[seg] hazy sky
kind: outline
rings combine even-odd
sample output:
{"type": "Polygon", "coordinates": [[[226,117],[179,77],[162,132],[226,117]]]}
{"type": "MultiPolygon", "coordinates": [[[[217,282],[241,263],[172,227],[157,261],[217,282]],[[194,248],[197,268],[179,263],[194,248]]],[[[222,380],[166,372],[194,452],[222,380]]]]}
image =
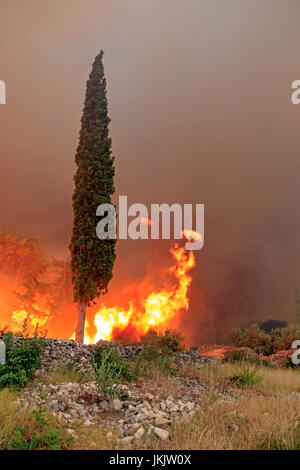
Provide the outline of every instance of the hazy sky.
{"type": "MultiPolygon", "coordinates": [[[[300,1],[294,0],[128,0],[0,0],[0,79],[5,80],[7,88],[7,105],[0,105],[0,225],[15,234],[38,237],[49,254],[66,257],[72,222],[71,196],[73,189],[74,160],[86,82],[95,55],[104,48],[113,149],[116,159],[116,194],[127,194],[130,203],[204,203],[206,214],[205,248],[197,254],[197,271],[193,289],[193,316],[199,317],[199,331],[215,319],[220,324],[232,316],[242,319],[261,316],[294,319],[293,284],[299,275],[300,116],[300,107],[291,103],[291,83],[300,77],[300,1]]],[[[148,242],[120,242],[112,289],[127,277],[132,279],[146,270],[145,261],[150,255],[148,242]]],[[[157,242],[150,254],[166,255],[167,247],[162,242],[157,242]]]]}

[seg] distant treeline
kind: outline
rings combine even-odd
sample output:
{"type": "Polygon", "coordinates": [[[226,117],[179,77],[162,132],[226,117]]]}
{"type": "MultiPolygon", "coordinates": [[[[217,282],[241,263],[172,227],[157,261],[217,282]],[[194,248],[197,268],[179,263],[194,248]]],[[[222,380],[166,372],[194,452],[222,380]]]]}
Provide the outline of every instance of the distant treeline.
{"type": "Polygon", "coordinates": [[[293,342],[300,339],[300,325],[288,324],[275,320],[267,320],[269,321],[258,323],[254,323],[248,326],[249,327],[231,329],[224,339],[224,343],[237,347],[248,347],[252,349],[257,353],[261,353],[265,355],[269,355],[282,350],[290,350],[293,342]]]}

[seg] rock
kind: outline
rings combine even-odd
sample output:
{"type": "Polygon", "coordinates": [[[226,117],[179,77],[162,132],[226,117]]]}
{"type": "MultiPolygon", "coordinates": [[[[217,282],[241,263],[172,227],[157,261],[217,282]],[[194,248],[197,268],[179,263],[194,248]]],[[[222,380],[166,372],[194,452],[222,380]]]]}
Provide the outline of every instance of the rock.
{"type": "Polygon", "coordinates": [[[153,434],[154,430],[154,426],[149,426],[149,428],[147,432],[147,437],[151,436],[153,434]]]}
{"type": "Polygon", "coordinates": [[[142,427],[140,427],[136,432],[134,435],[135,439],[140,439],[144,436],[145,432],[144,428],[142,427]]]}
{"type": "Polygon", "coordinates": [[[53,400],[52,402],[51,400],[49,407],[50,411],[57,411],[59,408],[58,400],[53,400]]]}
{"type": "Polygon", "coordinates": [[[68,428],[67,431],[67,433],[73,436],[74,437],[75,436],[75,432],[72,428],[68,428]]]}
{"type": "Polygon", "coordinates": [[[145,396],[149,401],[153,401],[154,397],[151,393],[146,393],[145,396]]]}
{"type": "Polygon", "coordinates": [[[194,404],[193,402],[189,402],[185,404],[185,408],[186,410],[191,412],[194,408],[194,404]]]}
{"type": "Polygon", "coordinates": [[[131,444],[133,440],[133,436],[127,436],[125,437],[117,440],[117,443],[122,446],[131,444]]]}
{"type": "Polygon", "coordinates": [[[108,439],[112,439],[113,435],[113,433],[111,432],[107,432],[106,436],[108,439]]]}
{"type": "Polygon", "coordinates": [[[143,412],[145,413],[140,413],[137,415],[137,419],[139,423],[140,422],[147,420],[149,416],[149,413],[147,412],[143,412]]]}
{"type": "Polygon", "coordinates": [[[87,427],[92,425],[93,423],[88,419],[87,418],[84,422],[84,425],[87,427]]]}
{"type": "Polygon", "coordinates": [[[171,412],[175,412],[179,411],[179,409],[178,405],[174,404],[176,405],[171,406],[170,409],[171,412]]]}
{"type": "Polygon", "coordinates": [[[124,430],[122,426],[117,426],[116,429],[121,437],[124,437],[124,430]]]}
{"type": "Polygon", "coordinates": [[[113,409],[116,411],[120,411],[122,409],[123,405],[123,403],[117,398],[118,399],[114,399],[112,403],[113,409]]]}
{"type": "Polygon", "coordinates": [[[254,358],[255,354],[253,349],[248,347],[243,347],[241,348],[247,358],[248,357],[250,359],[254,358]]]}
{"type": "Polygon", "coordinates": [[[165,441],[169,439],[169,432],[160,428],[156,427],[154,429],[154,433],[163,441],[165,441]]]}
{"type": "Polygon", "coordinates": [[[101,405],[101,408],[105,410],[108,409],[109,405],[107,401],[102,401],[100,407],[101,405]]]}
{"type": "Polygon", "coordinates": [[[156,426],[159,426],[169,423],[169,420],[162,416],[163,415],[159,415],[155,417],[155,422],[156,426]]]}

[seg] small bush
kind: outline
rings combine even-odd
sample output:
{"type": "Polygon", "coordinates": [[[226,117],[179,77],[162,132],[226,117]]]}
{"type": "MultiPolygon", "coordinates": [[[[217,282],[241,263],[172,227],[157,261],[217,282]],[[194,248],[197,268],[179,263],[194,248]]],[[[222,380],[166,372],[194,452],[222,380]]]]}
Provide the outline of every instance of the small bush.
{"type": "Polygon", "coordinates": [[[174,330],[166,330],[164,334],[158,334],[155,330],[150,330],[141,338],[141,342],[147,345],[157,349],[164,353],[169,354],[179,351],[184,349],[184,345],[183,343],[185,338],[178,332],[174,330]]]}
{"type": "Polygon", "coordinates": [[[257,368],[254,367],[249,365],[246,365],[240,369],[236,374],[236,375],[229,377],[229,382],[234,384],[241,388],[252,387],[256,385],[262,381],[262,377],[258,372],[257,368]]]}
{"type": "Polygon", "coordinates": [[[243,346],[251,348],[257,353],[262,353],[268,355],[272,353],[272,343],[270,335],[266,333],[259,328],[258,324],[253,324],[248,328],[246,329],[243,335],[243,346]]]}
{"type": "Polygon", "coordinates": [[[119,352],[116,347],[103,347],[97,349],[94,354],[93,364],[96,383],[99,387],[102,393],[106,396],[114,396],[119,394],[119,384],[123,381],[131,381],[133,377],[129,363],[127,363],[121,359],[119,352]]]}
{"type": "Polygon", "coordinates": [[[48,421],[46,414],[46,410],[39,406],[37,409],[32,411],[32,418],[30,423],[19,425],[14,431],[7,444],[7,450],[56,450],[67,449],[74,443],[73,439],[66,431],[66,429],[56,426],[48,421]]]}
{"type": "Polygon", "coordinates": [[[5,333],[3,338],[6,346],[6,364],[0,365],[0,389],[1,389],[7,386],[13,386],[17,388],[25,386],[27,382],[33,378],[36,370],[40,365],[41,361],[41,354],[45,344],[43,338],[33,337],[32,338],[26,337],[22,338],[18,344],[14,346],[13,343],[13,335],[10,333],[5,333]]]}
{"type": "Polygon", "coordinates": [[[150,378],[159,375],[167,376],[172,375],[178,375],[179,372],[177,367],[172,363],[172,358],[170,352],[162,353],[156,344],[154,347],[153,345],[147,344],[142,354],[136,358],[134,362],[135,366],[135,376],[146,377],[150,378]]]}

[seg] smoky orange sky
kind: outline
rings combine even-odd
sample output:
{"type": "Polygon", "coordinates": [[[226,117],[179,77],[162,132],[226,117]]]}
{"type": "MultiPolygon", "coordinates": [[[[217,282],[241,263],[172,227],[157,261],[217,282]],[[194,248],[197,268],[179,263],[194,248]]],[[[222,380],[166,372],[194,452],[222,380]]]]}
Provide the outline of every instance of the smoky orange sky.
{"type": "MultiPolygon", "coordinates": [[[[67,256],[72,224],[71,198],[73,189],[74,160],[86,83],[95,56],[102,48],[105,52],[104,63],[107,78],[111,136],[116,163],[116,195],[128,195],[129,203],[205,203],[205,248],[196,253],[197,265],[191,290],[191,308],[183,320],[184,328],[192,330],[196,339],[225,324],[239,323],[256,318],[279,318],[295,321],[294,284],[300,281],[299,218],[300,170],[300,107],[291,103],[291,83],[300,78],[300,3],[296,0],[58,0],[0,0],[0,79],[7,83],[7,105],[0,105],[0,154],[1,158],[0,225],[15,234],[38,238],[47,253],[62,258],[67,256]]],[[[113,280],[110,285],[111,295],[115,296],[125,282],[134,281],[149,271],[149,261],[155,264],[168,259],[168,243],[160,241],[119,241],[113,280]]]]}

